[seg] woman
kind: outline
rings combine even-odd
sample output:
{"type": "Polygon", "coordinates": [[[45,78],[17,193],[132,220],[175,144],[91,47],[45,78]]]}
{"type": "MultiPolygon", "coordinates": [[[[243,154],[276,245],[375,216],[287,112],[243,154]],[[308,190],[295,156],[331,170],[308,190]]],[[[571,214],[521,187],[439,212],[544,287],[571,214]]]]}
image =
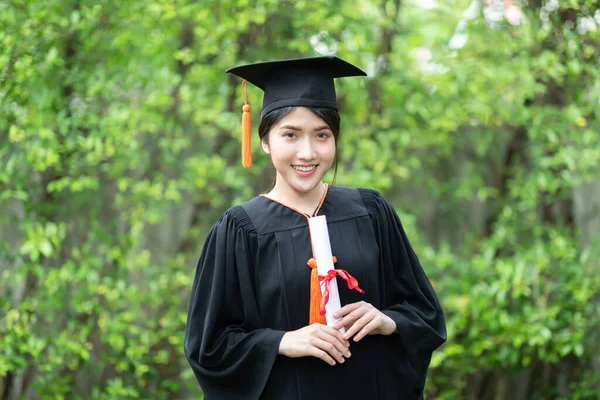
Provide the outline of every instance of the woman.
{"type": "MultiPolygon", "coordinates": [[[[338,77],[366,75],[361,70],[336,57],[318,57],[246,65],[228,70],[265,90],[259,133],[262,148],[271,158],[276,171],[275,184],[270,192],[227,210],[210,231],[197,267],[189,309],[185,340],[185,353],[207,399],[421,399],[432,352],[445,341],[445,322],[438,300],[411,247],[397,215],[385,198],[375,191],[325,185],[321,179],[336,161],[340,123],[333,80],[338,77]],[[314,281],[311,295],[311,268],[306,264],[313,256],[307,219],[317,215],[326,215],[335,266],[357,279],[359,287],[352,290],[338,277],[339,294],[342,306],[335,315],[340,321],[328,327],[319,312],[315,312],[314,281]]],[[[247,151],[243,158],[247,166],[251,163],[247,151]]],[[[245,135],[249,134],[249,122],[245,121],[245,135]]],[[[250,112],[246,103],[244,113],[250,112]]]]}

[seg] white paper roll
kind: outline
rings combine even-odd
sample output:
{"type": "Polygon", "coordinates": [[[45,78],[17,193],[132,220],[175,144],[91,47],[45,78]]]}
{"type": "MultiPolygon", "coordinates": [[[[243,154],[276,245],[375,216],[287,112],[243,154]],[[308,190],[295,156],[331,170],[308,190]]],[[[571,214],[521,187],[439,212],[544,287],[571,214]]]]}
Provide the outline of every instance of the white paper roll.
{"type": "MultiPolygon", "coordinates": [[[[315,259],[317,264],[317,270],[319,275],[327,275],[329,270],[335,269],[334,267],[326,217],[323,215],[314,217],[308,219],[312,245],[315,259]]],[[[332,326],[339,320],[332,316],[341,306],[336,277],[330,281],[329,299],[326,305],[326,317],[327,325],[332,326]]],[[[341,327],[340,332],[345,333],[344,327],[341,327]]],[[[324,284],[320,287],[323,294],[324,284]]]]}

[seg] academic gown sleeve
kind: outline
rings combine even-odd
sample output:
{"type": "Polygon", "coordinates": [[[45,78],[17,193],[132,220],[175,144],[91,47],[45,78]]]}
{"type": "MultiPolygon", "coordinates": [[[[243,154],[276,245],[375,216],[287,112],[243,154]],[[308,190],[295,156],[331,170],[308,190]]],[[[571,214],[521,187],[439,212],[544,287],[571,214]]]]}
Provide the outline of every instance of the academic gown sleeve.
{"type": "Polygon", "coordinates": [[[386,291],[386,302],[387,306],[382,312],[388,316],[395,322],[397,327],[396,331],[413,367],[422,380],[423,388],[432,352],[444,343],[446,339],[446,329],[444,315],[435,293],[416,255],[411,246],[398,216],[394,209],[384,196],[373,190],[362,190],[363,199],[371,216],[380,251],[380,262],[391,270],[389,277],[385,283],[386,291]]]}
{"type": "Polygon", "coordinates": [[[259,399],[276,358],[280,341],[285,332],[263,328],[252,285],[252,262],[256,253],[256,232],[242,207],[237,206],[227,211],[213,227],[207,238],[197,266],[188,313],[184,344],[184,351],[207,400],[216,399],[259,399]]]}

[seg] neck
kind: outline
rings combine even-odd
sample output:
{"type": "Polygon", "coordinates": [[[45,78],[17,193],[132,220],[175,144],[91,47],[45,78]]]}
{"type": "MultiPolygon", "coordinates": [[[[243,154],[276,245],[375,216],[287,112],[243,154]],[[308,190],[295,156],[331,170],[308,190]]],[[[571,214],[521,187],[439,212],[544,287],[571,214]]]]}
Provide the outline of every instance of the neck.
{"type": "Polygon", "coordinates": [[[295,208],[307,214],[312,215],[312,214],[321,201],[325,190],[325,185],[322,181],[308,192],[299,192],[285,184],[283,178],[277,179],[274,187],[267,195],[267,196],[287,205],[295,208]]]}

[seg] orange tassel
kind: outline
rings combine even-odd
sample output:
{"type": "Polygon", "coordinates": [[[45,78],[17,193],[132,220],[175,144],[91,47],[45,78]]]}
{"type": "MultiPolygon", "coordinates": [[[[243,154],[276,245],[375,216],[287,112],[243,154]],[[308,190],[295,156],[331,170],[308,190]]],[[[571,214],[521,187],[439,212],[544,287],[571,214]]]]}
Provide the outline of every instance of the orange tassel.
{"type": "Polygon", "coordinates": [[[242,164],[244,168],[248,168],[252,165],[251,142],[251,127],[250,110],[250,106],[247,99],[247,82],[245,79],[242,83],[242,95],[244,100],[244,104],[242,108],[243,112],[242,117],[242,164]]]}
{"type": "MultiPolygon", "coordinates": [[[[326,316],[320,314],[320,306],[322,295],[318,276],[318,272],[316,266],[316,262],[314,262],[314,267],[311,266],[309,260],[309,265],[312,269],[311,273],[310,290],[310,301],[309,320],[309,324],[319,323],[325,325],[327,324],[326,320],[326,316]]],[[[313,261],[315,259],[310,259],[313,261]]]]}
{"type": "MultiPolygon", "coordinates": [[[[325,325],[327,324],[326,315],[320,313],[320,306],[322,295],[319,279],[317,268],[316,260],[312,258],[306,263],[312,269],[311,273],[310,288],[310,298],[309,321],[309,325],[315,323],[319,323],[325,325]]],[[[335,263],[338,261],[334,255],[333,262],[335,263]]]]}

